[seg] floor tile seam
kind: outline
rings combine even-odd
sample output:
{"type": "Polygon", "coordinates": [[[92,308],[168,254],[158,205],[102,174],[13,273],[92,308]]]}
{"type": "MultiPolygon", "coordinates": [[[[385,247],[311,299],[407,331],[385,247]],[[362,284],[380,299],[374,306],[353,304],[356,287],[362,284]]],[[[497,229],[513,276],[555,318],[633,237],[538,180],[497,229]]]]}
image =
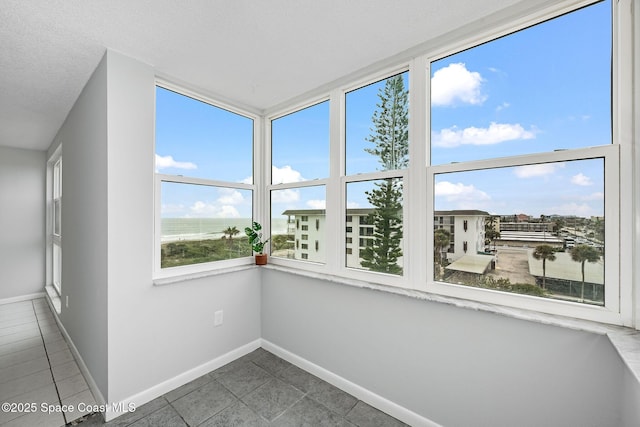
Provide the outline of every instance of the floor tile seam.
{"type": "Polygon", "coordinates": [[[312,395],[312,391],[308,391],[310,392],[307,392],[307,397],[323,407],[332,413],[342,418],[346,419],[347,415],[351,412],[360,401],[360,400],[354,397],[356,400],[354,404],[350,407],[348,411],[347,411],[343,414],[337,412],[316,398],[312,395]]]}
{"type": "MultiPolygon", "coordinates": [[[[17,359],[13,362],[8,362],[12,364],[9,364],[5,365],[0,361],[0,370],[16,366],[17,365],[24,363],[31,362],[40,358],[46,357],[41,355],[41,353],[38,353],[39,355],[35,357],[27,356],[23,355],[23,357],[32,357],[27,359],[23,359],[22,357],[17,359]]],[[[0,359],[1,359],[6,356],[10,356],[12,354],[19,353],[17,352],[6,355],[0,356],[0,359]]],[[[25,349],[27,350],[23,350],[21,351],[32,350],[30,349],[25,349]]],[[[36,348],[38,347],[34,347],[32,348],[36,348]]]]}
{"type": "MultiPolygon", "coordinates": [[[[127,423],[122,427],[126,427],[136,423],[141,420],[146,418],[159,411],[167,407],[167,406],[171,406],[180,416],[182,419],[182,416],[171,403],[164,396],[160,396],[165,400],[165,404],[148,413],[144,415],[139,418],[136,418],[127,423]]],[[[109,425],[109,423],[114,423],[118,425],[118,416],[116,418],[109,422],[104,425],[109,425]]],[[[127,414],[131,414],[131,412],[127,412],[127,414]]],[[[121,416],[126,416],[126,413],[121,416]]],[[[185,420],[185,424],[189,425],[188,424],[185,420]]],[[[146,402],[149,403],[151,402],[146,402]]]]}
{"type": "Polygon", "coordinates": [[[0,319],[0,332],[4,329],[30,324],[30,323],[37,324],[38,322],[36,318],[32,319],[20,319],[4,320],[0,319]]]}
{"type": "MultiPolygon", "coordinates": [[[[55,376],[53,375],[53,371],[51,362],[47,348],[42,331],[38,321],[38,328],[40,332],[40,337],[42,341],[42,345],[43,345],[49,368],[49,372],[52,378],[54,386],[58,400],[58,404],[62,407],[62,399],[60,395],[60,391],[55,376]]],[[[66,413],[63,412],[63,419],[66,424],[74,420],[67,420],[66,413]]],[[[32,307],[35,314],[36,308],[32,300],[32,307]]]]}
{"type": "Polygon", "coordinates": [[[307,394],[309,393],[305,393],[305,394],[284,410],[277,416],[274,419],[270,420],[266,420],[270,423],[272,423],[274,422],[281,417],[288,411],[300,402],[306,397],[308,397],[307,394]]]}
{"type": "MultiPolygon", "coordinates": [[[[182,398],[177,399],[172,402],[168,402],[170,407],[177,413],[187,426],[192,427],[196,427],[203,424],[212,418],[219,414],[226,409],[229,408],[239,402],[240,402],[246,405],[241,399],[234,394],[229,389],[222,385],[223,384],[218,383],[233,396],[235,400],[234,400],[223,408],[218,411],[200,422],[194,426],[193,426],[187,421],[173,404],[182,398]]],[[[184,395],[186,396],[203,387],[203,386],[184,395]]],[[[156,410],[142,418],[145,418],[158,410],[156,410]]],[[[253,411],[250,407],[249,409],[253,411]]]]}
{"type": "Polygon", "coordinates": [[[37,338],[39,335],[39,327],[37,333],[33,334],[32,331],[24,331],[18,332],[11,334],[0,336],[0,346],[9,344],[13,344],[24,340],[29,339],[37,338]],[[13,339],[9,341],[3,342],[2,338],[19,338],[17,339],[13,339]],[[25,332],[29,332],[32,334],[25,334],[25,332]],[[12,337],[14,335],[17,337],[12,337]]]}
{"type": "Polygon", "coordinates": [[[36,374],[45,371],[50,370],[50,365],[49,367],[43,368],[32,372],[24,373],[15,378],[13,378],[6,380],[0,380],[0,386],[7,383],[20,379],[22,377],[36,374]]]}

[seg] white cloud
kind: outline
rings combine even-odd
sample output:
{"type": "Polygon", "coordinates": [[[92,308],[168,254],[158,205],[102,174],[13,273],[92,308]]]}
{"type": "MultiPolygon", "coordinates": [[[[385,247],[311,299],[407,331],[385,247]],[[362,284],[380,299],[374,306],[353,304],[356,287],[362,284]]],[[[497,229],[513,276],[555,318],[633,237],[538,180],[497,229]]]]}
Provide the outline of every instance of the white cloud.
{"type": "Polygon", "coordinates": [[[291,189],[283,189],[285,190],[272,191],[271,194],[272,199],[272,203],[287,203],[296,202],[300,199],[300,195],[299,190],[291,189]]]}
{"type": "Polygon", "coordinates": [[[565,164],[559,163],[549,163],[545,164],[539,164],[522,166],[515,168],[514,172],[517,178],[528,178],[546,176],[551,175],[556,172],[559,168],[563,168],[565,164]]]}
{"type": "MultiPolygon", "coordinates": [[[[304,181],[305,179],[299,172],[293,169],[288,165],[281,168],[275,167],[277,166],[272,166],[272,176],[273,184],[289,183],[296,182],[304,181]]],[[[242,183],[249,184],[253,184],[253,177],[249,176],[241,181],[242,183]]]]}
{"type": "Polygon", "coordinates": [[[499,105],[496,107],[496,111],[500,111],[506,109],[510,107],[510,103],[506,102],[503,102],[503,103],[499,105]]]}
{"type": "Polygon", "coordinates": [[[513,140],[523,140],[535,138],[535,132],[526,130],[519,124],[503,124],[492,122],[488,128],[469,127],[464,129],[459,129],[455,126],[447,129],[443,129],[438,133],[432,134],[432,143],[434,146],[451,148],[463,145],[491,145],[513,140]]]}
{"type": "Polygon", "coordinates": [[[457,208],[461,209],[476,208],[483,202],[491,199],[491,197],[485,192],[476,188],[474,185],[467,185],[460,183],[454,183],[446,181],[440,181],[435,186],[435,197],[444,197],[447,202],[455,203],[457,208]]]}
{"type": "Polygon", "coordinates": [[[464,63],[453,63],[435,72],[431,80],[431,104],[437,106],[443,106],[454,105],[458,103],[477,105],[483,104],[487,97],[481,93],[481,85],[484,80],[480,74],[481,73],[468,71],[464,63]]]}
{"type": "Polygon", "coordinates": [[[306,203],[309,208],[314,209],[326,209],[326,200],[310,200],[306,203]]]}
{"type": "Polygon", "coordinates": [[[272,178],[273,184],[287,183],[298,182],[305,180],[298,171],[294,170],[288,165],[280,168],[272,165],[272,178]]]}
{"type": "Polygon", "coordinates": [[[571,183],[576,185],[583,186],[588,186],[593,185],[593,183],[590,178],[585,175],[581,173],[579,173],[571,178],[571,183]]]}
{"type": "Polygon", "coordinates": [[[236,218],[241,216],[238,211],[234,206],[214,204],[215,203],[208,203],[201,201],[196,201],[189,209],[189,213],[185,216],[190,217],[202,217],[225,218],[236,218]]]}
{"type": "Polygon", "coordinates": [[[190,170],[197,169],[197,165],[191,162],[181,162],[175,161],[171,155],[165,156],[161,156],[157,154],[155,156],[155,162],[157,170],[169,168],[173,168],[190,170]]]}
{"type": "Polygon", "coordinates": [[[244,202],[244,198],[242,194],[238,191],[234,189],[228,188],[219,188],[220,197],[216,200],[221,204],[228,205],[236,205],[244,202]]]}

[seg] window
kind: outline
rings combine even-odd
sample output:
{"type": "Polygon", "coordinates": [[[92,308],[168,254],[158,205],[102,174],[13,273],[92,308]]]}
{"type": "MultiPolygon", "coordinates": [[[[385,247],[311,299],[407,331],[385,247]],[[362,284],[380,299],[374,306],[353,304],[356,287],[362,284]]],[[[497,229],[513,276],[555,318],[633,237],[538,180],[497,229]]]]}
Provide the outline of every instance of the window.
{"type": "Polygon", "coordinates": [[[49,183],[49,198],[50,205],[47,228],[49,231],[49,256],[50,274],[49,282],[60,296],[62,289],[62,156],[59,148],[48,162],[48,174],[47,179],[49,183]]]}
{"type": "Polygon", "coordinates": [[[191,266],[188,271],[210,268],[205,265],[214,261],[229,264],[231,260],[249,257],[252,253],[243,229],[251,225],[253,214],[253,145],[254,123],[253,119],[216,106],[201,99],[184,95],[160,86],[156,86],[156,142],[155,147],[156,191],[156,249],[156,272],[184,271],[185,266],[191,266]]]}
{"type": "MultiPolygon", "coordinates": [[[[325,249],[317,250],[311,254],[302,253],[290,243],[299,240],[319,240],[324,241],[326,237],[323,225],[326,220],[326,184],[329,173],[329,101],[323,101],[269,120],[271,131],[271,185],[267,186],[270,191],[272,233],[271,256],[282,259],[301,260],[322,263],[326,261],[325,249]],[[285,227],[284,224],[293,222],[297,223],[295,229],[285,227]],[[316,223],[311,228],[308,223],[316,223]]],[[[307,243],[302,248],[307,249],[307,243]]]]}
{"type": "MultiPolygon", "coordinates": [[[[619,289],[615,263],[617,259],[617,218],[606,215],[617,202],[618,186],[618,148],[612,139],[612,3],[604,1],[477,46],[431,62],[430,155],[427,196],[432,201],[434,224],[431,240],[433,259],[430,288],[443,293],[494,301],[517,301],[481,291],[487,289],[508,294],[523,294],[566,303],[560,311],[580,310],[582,306],[603,307],[602,313],[619,312],[619,289]]],[[[531,307],[530,300],[519,300],[523,306],[531,307]]]]}
{"type": "Polygon", "coordinates": [[[530,14],[515,21],[496,17],[496,23],[444,45],[431,46],[388,69],[373,69],[370,75],[326,93],[328,101],[312,102],[269,114],[265,123],[266,147],[264,167],[272,172],[265,199],[270,202],[272,223],[279,232],[272,242],[273,262],[343,277],[488,303],[619,324],[632,323],[632,239],[619,230],[633,229],[633,189],[619,184],[632,180],[633,92],[633,34],[629,0],[592,2],[564,0],[531,7],[530,14]],[[313,146],[314,155],[303,155],[301,147],[313,146]],[[295,241],[308,245],[304,258],[295,241]],[[317,254],[309,242],[318,242],[317,254]]]}
{"type": "Polygon", "coordinates": [[[403,182],[409,163],[409,109],[408,72],[404,72],[345,93],[345,129],[346,217],[356,218],[360,225],[368,225],[372,227],[360,227],[360,236],[371,236],[359,245],[367,248],[359,252],[359,259],[345,252],[346,267],[396,275],[403,275],[403,182]]]}

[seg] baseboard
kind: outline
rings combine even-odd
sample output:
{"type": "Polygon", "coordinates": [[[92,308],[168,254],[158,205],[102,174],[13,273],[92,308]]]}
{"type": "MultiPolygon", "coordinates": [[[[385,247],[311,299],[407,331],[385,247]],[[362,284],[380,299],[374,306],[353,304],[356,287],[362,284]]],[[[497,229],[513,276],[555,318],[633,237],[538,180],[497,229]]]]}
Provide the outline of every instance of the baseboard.
{"type": "Polygon", "coordinates": [[[417,427],[441,427],[440,425],[379,395],[313,363],[266,340],[262,339],[260,346],[287,361],[341,389],[368,404],[375,407],[409,425],[417,427]]]}
{"type": "Polygon", "coordinates": [[[45,292],[37,292],[39,293],[34,293],[15,297],[0,299],[0,305],[8,304],[25,301],[37,299],[45,297],[45,292]]]}
{"type": "MultiPolygon", "coordinates": [[[[117,403],[125,403],[124,408],[131,404],[133,407],[138,407],[181,386],[202,376],[227,364],[259,348],[262,340],[258,339],[225,354],[156,385],[124,399],[117,403]]],[[[119,405],[110,404],[106,405],[107,411],[103,414],[106,422],[110,421],[127,412],[114,410],[114,408],[124,407],[119,405]]]]}

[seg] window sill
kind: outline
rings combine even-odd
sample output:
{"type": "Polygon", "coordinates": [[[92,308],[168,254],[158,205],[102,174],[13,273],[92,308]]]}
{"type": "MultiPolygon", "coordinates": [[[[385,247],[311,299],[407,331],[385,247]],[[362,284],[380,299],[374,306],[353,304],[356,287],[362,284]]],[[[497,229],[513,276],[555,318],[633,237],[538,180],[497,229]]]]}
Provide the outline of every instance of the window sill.
{"type": "Polygon", "coordinates": [[[487,312],[527,321],[603,335],[606,335],[624,362],[633,374],[640,384],[640,331],[629,328],[585,320],[572,318],[486,303],[439,295],[416,290],[377,284],[363,281],[307,271],[271,264],[267,264],[264,268],[349,286],[385,292],[417,299],[451,305],[461,308],[487,312]]]}
{"type": "Polygon", "coordinates": [[[154,286],[160,286],[174,284],[191,280],[214,276],[223,275],[255,268],[259,268],[254,264],[248,264],[246,265],[236,266],[198,272],[193,272],[176,275],[168,277],[161,277],[153,279],[154,286]]]}

